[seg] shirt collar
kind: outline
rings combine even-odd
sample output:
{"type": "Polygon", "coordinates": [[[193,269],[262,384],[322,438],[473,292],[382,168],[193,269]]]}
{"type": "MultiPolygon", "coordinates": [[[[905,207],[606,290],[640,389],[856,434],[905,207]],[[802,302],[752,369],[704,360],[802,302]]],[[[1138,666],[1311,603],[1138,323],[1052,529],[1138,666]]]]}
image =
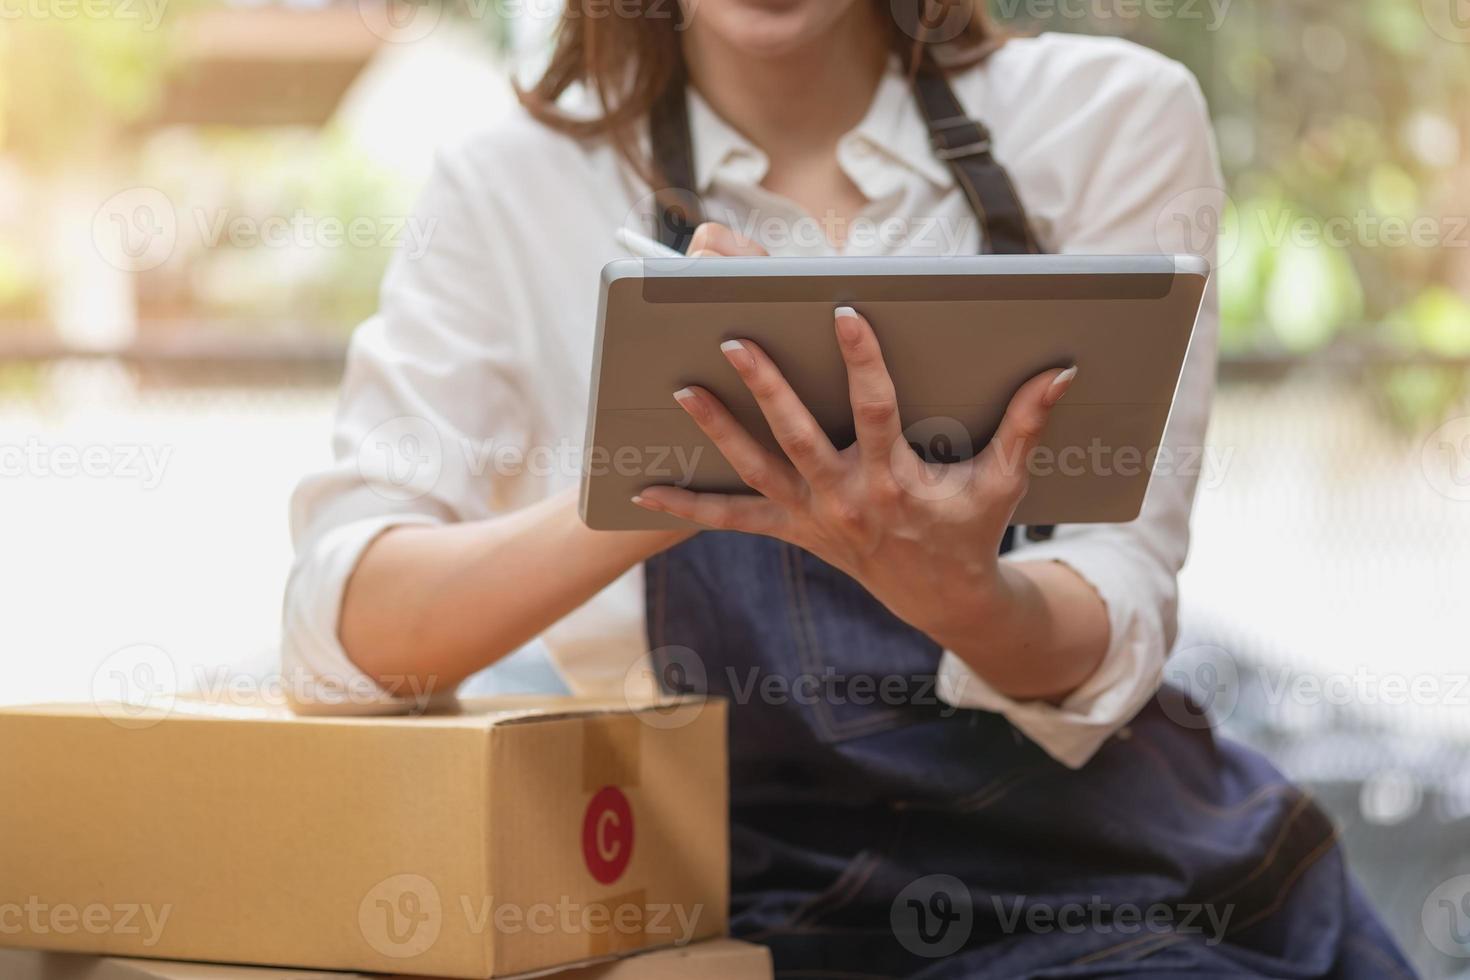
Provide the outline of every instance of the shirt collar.
{"type": "Polygon", "coordinates": [[[953,184],[953,177],[949,167],[935,156],[930,142],[928,129],[905,72],[897,57],[893,57],[881,79],[868,112],[853,132],[844,139],[861,138],[896,162],[916,172],[940,188],[947,188],[953,184]]]}
{"type": "MultiPolygon", "coordinates": [[[[953,177],[948,166],[933,155],[927,127],[897,57],[893,57],[881,78],[867,113],[857,127],[840,141],[841,146],[859,138],[890,160],[915,171],[942,190],[953,185],[953,177]]],[[[692,86],[687,95],[698,193],[706,194],[717,176],[724,181],[745,185],[759,184],[770,166],[765,154],[712,109],[692,86]]]]}
{"type": "Polygon", "coordinates": [[[728,181],[751,185],[759,184],[768,170],[769,162],[765,154],[714,111],[699,93],[691,86],[687,94],[691,141],[693,145],[695,174],[698,194],[706,194],[717,175],[728,181]]]}

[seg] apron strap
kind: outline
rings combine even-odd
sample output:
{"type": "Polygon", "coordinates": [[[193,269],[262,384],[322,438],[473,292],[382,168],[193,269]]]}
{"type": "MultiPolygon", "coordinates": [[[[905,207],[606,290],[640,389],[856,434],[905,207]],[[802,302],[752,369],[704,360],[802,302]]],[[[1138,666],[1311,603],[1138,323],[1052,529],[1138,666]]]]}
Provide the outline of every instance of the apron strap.
{"type": "Polygon", "coordinates": [[[931,144],[936,156],[947,164],[966,196],[981,225],[981,246],[983,254],[1037,254],[1042,251],[1031,228],[1024,208],[1007,172],[991,154],[991,133],[982,122],[968,117],[938,65],[927,54],[914,81],[915,98],[928,124],[931,144]]]}
{"type": "Polygon", "coordinates": [[[655,192],[655,202],[658,209],[657,238],[663,244],[681,253],[687,252],[695,229],[704,220],[697,193],[693,146],[687,106],[687,76],[682,64],[649,111],[649,132],[654,170],[664,186],[655,192]]]}
{"type": "MultiPolygon", "coordinates": [[[[969,118],[937,64],[926,54],[914,86],[916,100],[929,126],[931,144],[937,157],[947,163],[981,224],[981,246],[983,254],[1038,254],[1042,252],[1008,172],[993,156],[990,131],[982,122],[969,118]]],[[[1027,540],[1034,542],[1050,540],[1056,531],[1054,525],[1027,525],[1024,532],[1027,540]]],[[[1007,527],[1001,551],[1009,551],[1013,545],[1015,527],[1007,527]]]]}

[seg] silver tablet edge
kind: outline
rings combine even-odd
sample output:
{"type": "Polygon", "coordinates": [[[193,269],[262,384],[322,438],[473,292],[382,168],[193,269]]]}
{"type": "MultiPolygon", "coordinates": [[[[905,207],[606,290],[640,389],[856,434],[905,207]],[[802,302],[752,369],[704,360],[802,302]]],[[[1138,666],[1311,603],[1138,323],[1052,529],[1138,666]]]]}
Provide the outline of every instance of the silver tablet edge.
{"type": "Polygon", "coordinates": [[[616,258],[602,268],[602,285],[604,289],[618,280],[630,278],[733,278],[754,274],[762,276],[823,277],[862,275],[901,275],[952,276],[1094,274],[1182,274],[1208,276],[1211,268],[1206,260],[1196,255],[1154,253],[1123,255],[995,255],[927,257],[905,256],[865,256],[797,257],[758,256],[683,258],[616,258]]]}
{"type": "MultiPolygon", "coordinates": [[[[1190,327],[1189,334],[1169,402],[1169,408],[1159,435],[1160,448],[1168,444],[1169,428],[1178,405],[1178,397],[1190,356],[1197,342],[1199,321],[1203,313],[1208,294],[1212,269],[1208,260],[1200,256],[1188,254],[1175,254],[1176,273],[1181,276],[1194,276],[1201,279],[1199,298],[1195,307],[1195,318],[1190,327]]],[[[1128,521],[1136,520],[1142,513],[1148,502],[1148,496],[1155,484],[1154,475],[1151,471],[1137,511],[1128,521]]]]}

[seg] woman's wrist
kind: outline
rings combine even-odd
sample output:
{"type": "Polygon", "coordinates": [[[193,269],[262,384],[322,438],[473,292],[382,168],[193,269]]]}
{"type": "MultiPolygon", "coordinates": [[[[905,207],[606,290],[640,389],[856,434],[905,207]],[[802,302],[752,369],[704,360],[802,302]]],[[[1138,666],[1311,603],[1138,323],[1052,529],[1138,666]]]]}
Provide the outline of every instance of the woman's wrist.
{"type": "Polygon", "coordinates": [[[990,655],[1003,656],[1015,643],[1024,626],[1018,608],[1021,604],[1024,578],[1005,562],[995,562],[990,568],[958,577],[956,586],[941,596],[935,618],[927,625],[920,625],[920,629],[947,650],[958,651],[983,647],[990,655]]]}
{"type": "Polygon", "coordinates": [[[578,514],[571,518],[577,522],[579,536],[584,535],[606,554],[614,555],[623,572],[687,540],[699,532],[697,528],[683,529],[628,531],[598,531],[587,528],[578,514]]]}
{"type": "Polygon", "coordinates": [[[994,584],[981,590],[968,617],[930,636],[969,666],[983,680],[1002,695],[1018,700],[1041,700],[1059,703],[1096,671],[1107,651],[1110,635],[1105,606],[1093,587],[1067,566],[1054,562],[998,562],[994,584]]]}

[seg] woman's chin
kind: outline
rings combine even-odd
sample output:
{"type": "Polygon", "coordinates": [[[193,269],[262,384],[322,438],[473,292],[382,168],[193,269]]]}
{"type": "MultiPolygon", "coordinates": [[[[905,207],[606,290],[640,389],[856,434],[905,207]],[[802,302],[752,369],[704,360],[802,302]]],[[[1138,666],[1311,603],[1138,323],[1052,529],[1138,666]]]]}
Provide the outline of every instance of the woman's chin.
{"type": "Polygon", "coordinates": [[[844,5],[827,0],[822,4],[792,0],[733,0],[705,0],[696,10],[694,28],[719,37],[723,44],[754,60],[771,60],[793,55],[819,42],[831,30],[833,17],[844,5]],[[705,23],[697,23],[700,17],[706,18],[705,23]]]}

